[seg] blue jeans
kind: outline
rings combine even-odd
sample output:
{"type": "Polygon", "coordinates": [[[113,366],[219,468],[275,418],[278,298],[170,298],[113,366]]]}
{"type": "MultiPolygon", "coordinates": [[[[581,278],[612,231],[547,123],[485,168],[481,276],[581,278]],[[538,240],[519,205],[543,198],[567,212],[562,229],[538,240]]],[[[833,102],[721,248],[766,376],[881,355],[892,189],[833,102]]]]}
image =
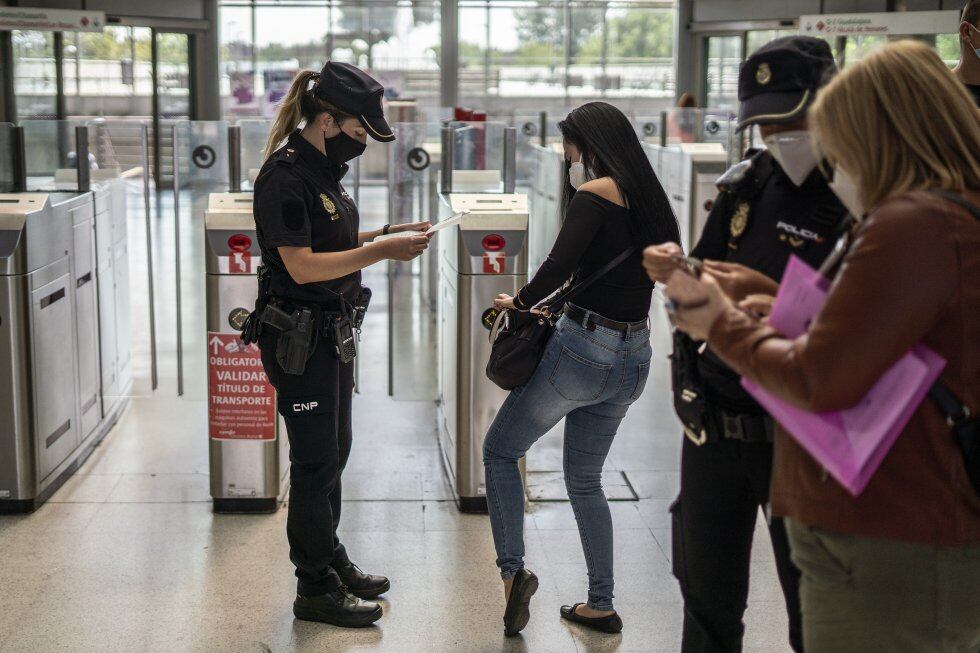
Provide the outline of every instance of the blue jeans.
{"type": "Polygon", "coordinates": [[[619,425],[629,406],[641,395],[648,376],[651,353],[648,328],[625,335],[600,326],[591,331],[564,316],[559,319],[555,331],[532,378],[507,397],[485,437],[483,449],[488,506],[501,578],[512,578],[524,565],[523,521],[525,496],[517,463],[534,443],[564,417],[564,479],[581,538],[589,576],[588,606],[598,610],[613,610],[613,531],[609,508],[601,484],[601,470],[619,425]]]}

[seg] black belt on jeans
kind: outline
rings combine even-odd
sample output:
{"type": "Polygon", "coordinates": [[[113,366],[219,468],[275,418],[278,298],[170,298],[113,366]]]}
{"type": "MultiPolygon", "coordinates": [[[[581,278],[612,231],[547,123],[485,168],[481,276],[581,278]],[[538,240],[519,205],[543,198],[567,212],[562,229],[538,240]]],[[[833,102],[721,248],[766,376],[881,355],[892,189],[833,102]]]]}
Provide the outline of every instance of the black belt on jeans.
{"type": "Polygon", "coordinates": [[[729,413],[719,409],[712,409],[711,411],[718,425],[721,438],[741,441],[748,443],[767,442],[771,444],[774,440],[774,426],[772,418],[767,415],[753,415],[729,413]]]}
{"type": "Polygon", "coordinates": [[[634,322],[622,322],[606,318],[598,314],[591,312],[569,303],[565,306],[564,311],[565,316],[571,320],[579,324],[590,331],[594,331],[596,326],[600,326],[625,334],[627,334],[643,330],[648,328],[648,319],[634,322]]]}

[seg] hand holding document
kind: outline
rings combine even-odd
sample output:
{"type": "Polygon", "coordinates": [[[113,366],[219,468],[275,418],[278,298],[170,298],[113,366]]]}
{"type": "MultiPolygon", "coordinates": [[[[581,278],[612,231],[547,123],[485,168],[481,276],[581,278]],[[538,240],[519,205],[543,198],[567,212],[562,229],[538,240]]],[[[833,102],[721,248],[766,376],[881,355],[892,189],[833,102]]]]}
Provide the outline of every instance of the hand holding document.
{"type": "MultiPolygon", "coordinates": [[[[884,374],[857,405],[842,411],[818,413],[796,408],[745,377],[741,384],[786,430],[790,435],[846,489],[855,497],[862,492],[945,365],[945,360],[922,344],[917,344],[884,374]]],[[[796,257],[791,257],[769,317],[769,324],[790,339],[805,333],[826,300],[828,283],[821,275],[796,257]]]]}
{"type": "MultiPolygon", "coordinates": [[[[463,215],[469,213],[469,210],[464,210],[456,213],[452,216],[431,226],[428,230],[423,233],[426,235],[433,235],[439,231],[453,226],[458,225],[463,215]]],[[[393,238],[408,237],[419,235],[419,232],[413,231],[407,231],[405,232],[397,232],[379,236],[374,239],[375,243],[393,238]]]]}

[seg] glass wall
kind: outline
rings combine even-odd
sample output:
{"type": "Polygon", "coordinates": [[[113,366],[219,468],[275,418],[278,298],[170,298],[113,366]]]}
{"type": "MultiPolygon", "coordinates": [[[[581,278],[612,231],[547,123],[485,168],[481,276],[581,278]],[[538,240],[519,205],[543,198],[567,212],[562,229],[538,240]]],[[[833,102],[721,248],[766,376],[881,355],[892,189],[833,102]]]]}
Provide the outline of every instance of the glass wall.
{"type": "Polygon", "coordinates": [[[306,68],[318,70],[326,60],[349,62],[371,71],[387,88],[389,97],[412,97],[425,106],[436,107],[439,100],[439,78],[438,55],[440,41],[439,8],[435,1],[346,2],[338,0],[298,1],[287,4],[263,0],[228,0],[221,3],[220,24],[221,56],[221,90],[223,113],[227,116],[271,117],[279,100],[298,70],[306,68]]]}
{"type": "Polygon", "coordinates": [[[24,31],[14,30],[12,34],[13,56],[16,64],[14,68],[14,84],[17,101],[17,113],[19,119],[54,119],[57,115],[57,73],[54,54],[54,36],[53,32],[24,31]]]}
{"type": "Polygon", "coordinates": [[[108,26],[101,32],[65,32],[63,39],[63,66],[66,116],[79,118],[102,117],[120,117],[148,119],[152,111],[151,103],[152,91],[151,32],[149,28],[108,26]]]}
{"type": "MultiPolygon", "coordinates": [[[[607,98],[628,113],[655,113],[672,103],[674,91],[673,59],[674,9],[670,0],[631,1],[527,0],[459,0],[459,103],[503,119],[546,111],[559,113],[590,99],[607,98]]],[[[438,111],[440,84],[439,55],[441,44],[439,3],[433,0],[327,0],[280,3],[267,0],[223,0],[221,4],[221,89],[224,116],[272,116],[275,104],[298,68],[319,67],[325,59],[351,62],[369,70],[385,84],[392,97],[413,98],[432,116],[438,111]]]]}
{"type": "Polygon", "coordinates": [[[726,108],[733,109],[737,107],[737,97],[739,69],[742,59],[743,40],[740,35],[709,36],[706,41],[705,72],[706,106],[714,108],[726,108]]]}
{"type": "Polygon", "coordinates": [[[460,103],[487,110],[492,115],[504,118],[540,112],[560,113],[591,99],[608,99],[628,113],[656,111],[671,104],[674,92],[674,76],[672,55],[675,13],[670,2],[574,2],[461,0],[459,13],[460,103]]]}

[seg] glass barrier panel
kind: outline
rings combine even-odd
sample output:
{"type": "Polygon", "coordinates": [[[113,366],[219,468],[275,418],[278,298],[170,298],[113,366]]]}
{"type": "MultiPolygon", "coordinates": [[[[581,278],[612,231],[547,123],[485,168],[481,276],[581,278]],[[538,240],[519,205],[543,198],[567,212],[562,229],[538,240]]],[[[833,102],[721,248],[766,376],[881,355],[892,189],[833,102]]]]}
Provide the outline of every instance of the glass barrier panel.
{"type": "Polygon", "coordinates": [[[534,163],[534,177],[529,190],[528,272],[530,277],[545,260],[555,241],[560,227],[560,201],[563,185],[568,182],[563,152],[560,145],[553,143],[545,147],[533,144],[530,148],[534,163]]]}
{"type": "Polygon", "coordinates": [[[176,164],[175,198],[178,206],[179,254],[175,263],[180,271],[181,329],[183,357],[184,398],[203,401],[207,393],[206,357],[206,286],[203,277],[195,277],[183,261],[204,261],[204,216],[211,194],[229,192],[228,129],[229,123],[225,121],[173,121],[173,158],[169,166],[163,160],[164,170],[176,164]]]}
{"type": "Polygon", "coordinates": [[[5,193],[13,192],[14,184],[14,157],[12,137],[13,124],[9,123],[0,123],[0,192],[5,193]]]}
{"type": "MultiPolygon", "coordinates": [[[[437,398],[436,353],[438,281],[439,247],[435,240],[426,254],[410,262],[388,261],[389,355],[389,393],[400,400],[433,400],[437,398]]],[[[395,224],[427,220],[435,222],[440,218],[440,199],[438,183],[441,160],[441,124],[434,123],[396,123],[392,125],[397,140],[388,145],[388,223],[395,224]]],[[[438,234],[435,238],[456,237],[455,229],[438,234]]]]}
{"type": "MultiPolygon", "coordinates": [[[[29,120],[23,121],[28,190],[43,191],[70,190],[77,189],[76,147],[75,127],[84,124],[80,121],[52,120],[29,120]]],[[[88,156],[90,171],[98,167],[95,154],[90,150],[88,156]]]]}
{"type": "Polygon", "coordinates": [[[454,192],[480,193],[485,192],[501,192],[503,187],[504,155],[504,130],[509,126],[501,122],[453,122],[449,124],[453,132],[453,173],[452,188],[454,192]]]}
{"type": "Polygon", "coordinates": [[[643,115],[632,118],[632,122],[638,138],[642,142],[657,143],[661,143],[663,115],[643,115]]]}
{"type": "Polygon", "coordinates": [[[265,144],[270,132],[272,121],[265,119],[240,119],[237,123],[240,129],[241,161],[241,190],[253,190],[256,177],[265,159],[264,152],[265,144]]]}

